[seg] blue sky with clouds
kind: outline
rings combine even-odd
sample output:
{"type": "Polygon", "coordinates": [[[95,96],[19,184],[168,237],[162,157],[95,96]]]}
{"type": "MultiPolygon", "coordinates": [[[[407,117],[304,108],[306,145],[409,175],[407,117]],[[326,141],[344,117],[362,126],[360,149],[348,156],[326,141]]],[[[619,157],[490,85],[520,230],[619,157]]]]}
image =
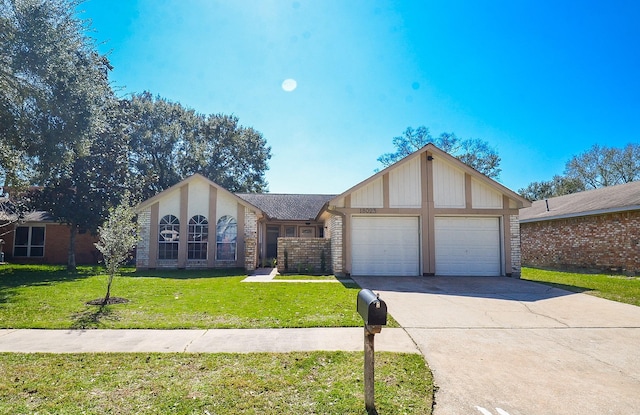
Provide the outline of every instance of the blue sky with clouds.
{"type": "Polygon", "coordinates": [[[563,172],[567,160],[597,144],[618,147],[640,140],[640,2],[616,0],[599,1],[499,0],[476,1],[274,0],[88,0],[79,7],[79,17],[92,20],[92,35],[115,68],[110,79],[121,95],[147,90],[202,113],[236,114],[242,124],[262,132],[273,152],[267,177],[271,193],[340,193],[370,176],[379,165],[377,156],[393,150],[392,139],[410,126],[426,125],[435,136],[446,130],[464,138],[480,138],[496,148],[502,159],[500,181],[513,191],[563,172]],[[295,80],[296,88],[287,92],[282,85],[287,78],[295,80]]]}

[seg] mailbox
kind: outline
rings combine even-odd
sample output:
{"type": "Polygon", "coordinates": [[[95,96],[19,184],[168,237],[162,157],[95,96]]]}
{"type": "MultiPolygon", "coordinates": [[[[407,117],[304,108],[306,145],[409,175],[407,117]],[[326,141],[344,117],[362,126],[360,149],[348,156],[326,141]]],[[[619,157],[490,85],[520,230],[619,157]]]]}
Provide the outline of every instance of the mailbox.
{"type": "Polygon", "coordinates": [[[387,325],[387,307],[385,302],[369,289],[363,289],[358,293],[357,302],[357,310],[363,319],[365,324],[365,325],[376,326],[387,325]]]}

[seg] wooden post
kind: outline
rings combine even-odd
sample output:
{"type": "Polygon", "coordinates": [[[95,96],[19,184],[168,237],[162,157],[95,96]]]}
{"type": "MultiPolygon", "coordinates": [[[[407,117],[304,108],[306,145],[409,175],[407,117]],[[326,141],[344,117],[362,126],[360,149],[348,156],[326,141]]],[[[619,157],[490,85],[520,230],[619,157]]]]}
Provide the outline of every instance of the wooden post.
{"type": "Polygon", "coordinates": [[[375,363],[374,354],[375,349],[374,346],[374,339],[375,333],[379,333],[381,330],[381,326],[373,326],[365,325],[364,336],[364,381],[365,403],[365,407],[368,414],[378,414],[375,408],[374,393],[374,367],[375,363]]]}

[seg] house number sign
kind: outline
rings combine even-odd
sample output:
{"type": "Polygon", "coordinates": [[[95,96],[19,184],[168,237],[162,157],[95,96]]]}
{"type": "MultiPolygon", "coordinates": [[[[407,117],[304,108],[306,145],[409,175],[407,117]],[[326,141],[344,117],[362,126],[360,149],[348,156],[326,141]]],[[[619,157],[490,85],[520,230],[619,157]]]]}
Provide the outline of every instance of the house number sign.
{"type": "Polygon", "coordinates": [[[360,211],[361,214],[373,214],[377,213],[377,212],[376,208],[361,208],[360,211]]]}

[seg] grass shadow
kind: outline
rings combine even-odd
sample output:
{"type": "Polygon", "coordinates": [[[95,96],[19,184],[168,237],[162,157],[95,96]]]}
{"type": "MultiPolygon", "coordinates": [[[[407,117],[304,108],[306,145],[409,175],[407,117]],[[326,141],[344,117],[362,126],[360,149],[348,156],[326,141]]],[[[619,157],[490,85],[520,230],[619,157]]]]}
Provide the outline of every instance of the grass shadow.
{"type": "Polygon", "coordinates": [[[107,305],[102,305],[98,306],[91,306],[83,311],[75,313],[71,316],[72,323],[70,327],[72,329],[95,329],[103,326],[103,321],[115,321],[119,320],[117,313],[112,308],[107,305]]]}
{"type": "Polygon", "coordinates": [[[578,286],[552,282],[537,280],[526,280],[528,281],[537,283],[568,291],[576,293],[582,293],[586,292],[593,291],[593,289],[585,287],[578,286]]]}
{"type": "Polygon", "coordinates": [[[28,286],[44,286],[62,282],[71,282],[91,277],[100,274],[104,272],[104,268],[99,266],[81,266],[75,271],[66,270],[66,266],[48,265],[31,265],[5,264],[0,266],[0,303],[6,303],[15,293],[16,288],[28,286]]]}
{"type": "Polygon", "coordinates": [[[165,278],[172,279],[197,279],[206,278],[229,277],[233,277],[246,276],[247,274],[243,268],[221,268],[219,269],[158,269],[140,270],[122,271],[122,276],[141,277],[165,278]]]}

